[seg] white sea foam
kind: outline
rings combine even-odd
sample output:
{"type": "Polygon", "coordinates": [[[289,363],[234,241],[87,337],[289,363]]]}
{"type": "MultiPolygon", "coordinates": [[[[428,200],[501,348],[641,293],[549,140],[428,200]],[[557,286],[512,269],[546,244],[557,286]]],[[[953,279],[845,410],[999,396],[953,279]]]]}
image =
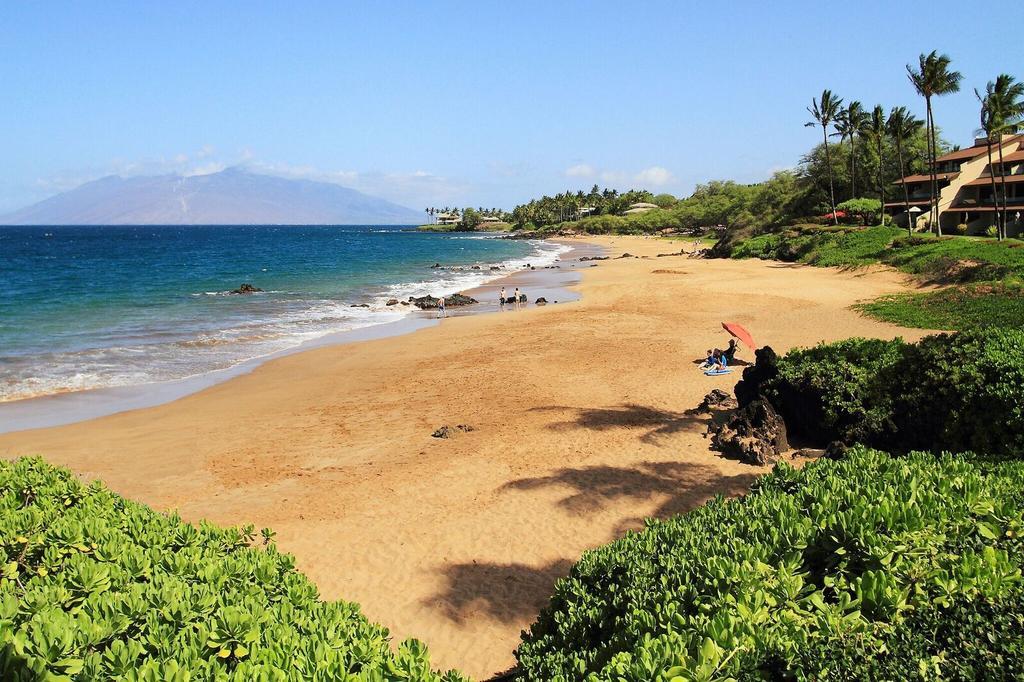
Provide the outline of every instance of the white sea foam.
{"type": "MultiPolygon", "coordinates": [[[[329,335],[398,321],[416,311],[412,306],[385,305],[390,298],[404,300],[411,296],[447,295],[468,290],[530,266],[543,267],[556,261],[570,247],[541,241],[531,242],[534,254],[500,262],[478,262],[479,270],[472,270],[472,263],[461,270],[431,269],[428,277],[387,286],[368,293],[362,302],[370,307],[352,307],[355,301],[283,299],[264,315],[253,315],[251,311],[220,328],[213,328],[210,321],[197,321],[193,329],[156,330],[126,325],[108,336],[110,346],[3,358],[4,366],[0,381],[0,402],[42,395],[106,387],[126,386],[186,378],[224,369],[295,348],[304,343],[329,335]]],[[[193,292],[192,297],[227,296],[228,292],[193,292]]],[[[263,296],[299,296],[298,292],[266,291],[263,296]]]]}

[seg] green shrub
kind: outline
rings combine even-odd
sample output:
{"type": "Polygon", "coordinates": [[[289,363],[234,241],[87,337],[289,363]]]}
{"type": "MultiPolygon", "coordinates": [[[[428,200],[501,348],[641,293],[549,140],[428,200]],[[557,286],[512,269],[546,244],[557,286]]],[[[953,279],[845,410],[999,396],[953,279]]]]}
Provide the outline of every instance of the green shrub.
{"type": "MultiPolygon", "coordinates": [[[[806,655],[860,638],[867,651],[890,640],[910,615],[935,605],[947,608],[969,603],[999,603],[1019,590],[1024,549],[1020,541],[1024,462],[1006,462],[986,472],[962,457],[914,454],[902,459],[856,447],[842,461],[818,460],[797,471],[783,464],[761,479],[747,496],[729,502],[719,497],[691,513],[663,521],[650,521],[646,530],[587,553],[556,588],[552,600],[525,636],[516,654],[527,680],[643,681],[757,679],[817,679],[823,677],[830,658],[806,655]]],[[[1018,669],[1022,663],[1020,647],[1009,647],[1005,654],[1018,669]]]]}
{"type": "Polygon", "coordinates": [[[913,611],[878,642],[857,635],[827,642],[821,640],[801,653],[801,668],[821,670],[817,678],[823,682],[846,682],[850,680],[890,680],[1007,681],[1024,679],[1024,594],[1017,590],[996,600],[958,597],[949,604],[927,604],[913,611]]]}
{"type": "Polygon", "coordinates": [[[885,369],[896,363],[907,345],[901,340],[888,341],[873,339],[849,339],[839,342],[793,351],[779,360],[779,376],[761,389],[763,393],[782,415],[789,431],[823,445],[835,439],[849,442],[868,441],[885,427],[888,404],[876,398],[879,388],[879,378],[885,369]]]}
{"type": "Polygon", "coordinates": [[[276,550],[266,530],[262,547],[256,546],[253,529],[220,529],[208,524],[191,525],[124,499],[95,483],[85,488],[66,470],[54,468],[37,459],[0,462],[0,536],[4,564],[0,578],[0,679],[13,682],[44,680],[107,680],[187,682],[191,680],[459,680],[458,674],[433,674],[424,645],[409,639],[393,653],[386,628],[368,622],[354,603],[319,601],[316,587],[294,569],[293,558],[276,550]]]}
{"type": "Polygon", "coordinates": [[[998,230],[996,226],[992,225],[986,228],[985,233],[987,237],[994,238],[998,237],[998,230]]]}
{"type": "Polygon", "coordinates": [[[759,388],[780,412],[790,430],[822,445],[832,440],[863,443],[900,452],[912,450],[954,450],[1007,454],[1024,452],[1024,330],[988,329],[927,337],[917,344],[853,339],[790,352],[779,361],[779,375],[759,388]]]}

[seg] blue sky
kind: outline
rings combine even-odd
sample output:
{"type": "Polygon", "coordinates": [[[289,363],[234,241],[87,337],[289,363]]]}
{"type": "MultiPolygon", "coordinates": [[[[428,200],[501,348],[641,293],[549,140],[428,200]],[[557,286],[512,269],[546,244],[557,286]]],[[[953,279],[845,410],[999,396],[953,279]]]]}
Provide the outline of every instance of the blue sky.
{"type": "Polygon", "coordinates": [[[105,174],[203,173],[239,163],[264,172],[334,181],[413,206],[454,204],[508,207],[536,195],[598,184],[688,194],[698,182],[723,177],[751,183],[794,164],[820,134],[804,127],[807,103],[825,87],[869,106],[903,104],[924,112],[903,71],[923,51],[946,51],[965,76],[964,90],[936,102],[936,118],[950,141],[968,143],[978,122],[973,91],[1004,70],[1024,79],[1024,43],[985,17],[1019,18],[1018,3],[987,2],[982,13],[967,2],[762,3],[650,2],[548,2],[126,2],[6,3],[0,18],[0,82],[5,96],[0,111],[0,211],[14,209],[105,174]]]}

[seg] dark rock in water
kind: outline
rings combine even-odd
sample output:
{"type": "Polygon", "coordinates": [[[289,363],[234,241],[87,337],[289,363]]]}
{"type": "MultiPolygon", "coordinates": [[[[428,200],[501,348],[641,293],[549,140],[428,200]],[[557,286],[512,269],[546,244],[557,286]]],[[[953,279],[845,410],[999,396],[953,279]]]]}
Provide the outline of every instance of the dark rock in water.
{"type": "Polygon", "coordinates": [[[357,304],[352,304],[351,307],[356,308],[370,308],[369,304],[361,303],[355,303],[357,304]]]}
{"type": "Polygon", "coordinates": [[[242,283],[240,287],[230,292],[232,294],[248,294],[260,292],[263,292],[263,290],[249,283],[242,283]]]}
{"type": "Polygon", "coordinates": [[[456,307],[475,304],[479,302],[477,300],[459,293],[445,297],[445,303],[447,307],[456,307]]]}
{"type": "Polygon", "coordinates": [[[634,258],[637,257],[633,255],[627,252],[626,252],[617,257],[620,259],[630,258],[634,258]]]}
{"type": "Polygon", "coordinates": [[[545,297],[538,297],[535,301],[535,305],[546,305],[547,301],[545,297]]]}
{"type": "Polygon", "coordinates": [[[408,301],[401,301],[401,305],[406,306],[410,305],[410,302],[408,301]]]}
{"type": "Polygon", "coordinates": [[[496,271],[501,269],[500,266],[496,265],[489,266],[491,271],[496,271]]]}
{"type": "Polygon", "coordinates": [[[532,266],[531,265],[530,270],[536,270],[536,268],[532,266]]]}
{"type": "Polygon", "coordinates": [[[755,350],[755,363],[745,368],[741,379],[734,388],[738,404],[742,408],[761,397],[761,385],[777,377],[779,372],[778,367],[778,357],[770,345],[755,350]]]}
{"type": "Polygon", "coordinates": [[[475,270],[479,270],[481,269],[479,265],[475,265],[470,269],[475,270]]]}
{"type": "Polygon", "coordinates": [[[789,449],[785,422],[768,401],[755,400],[734,413],[725,424],[713,424],[707,428],[712,437],[711,442],[713,448],[721,452],[728,457],[735,458],[746,463],[761,466],[775,462],[783,452],[789,449]]]}
{"type": "Polygon", "coordinates": [[[391,298],[393,299],[389,299],[386,303],[386,306],[392,306],[397,305],[399,304],[399,300],[394,298],[391,298]]]}
{"type": "MultiPolygon", "coordinates": [[[[424,310],[431,309],[437,309],[439,306],[440,299],[429,295],[421,297],[410,297],[409,302],[419,308],[424,310]]],[[[446,307],[458,307],[477,303],[478,301],[462,294],[453,294],[444,298],[446,307]]]]}
{"type": "Polygon", "coordinates": [[[588,267],[598,267],[599,264],[595,263],[593,263],[588,267]]]}
{"type": "Polygon", "coordinates": [[[434,431],[431,435],[435,438],[447,439],[457,435],[458,432],[471,432],[475,430],[473,426],[464,424],[460,424],[454,427],[445,425],[434,431]]]}
{"type": "Polygon", "coordinates": [[[435,269],[443,267],[438,263],[436,263],[429,267],[432,269],[435,269]]]}
{"type": "Polygon", "coordinates": [[[716,388],[706,394],[699,406],[691,411],[694,413],[703,413],[712,412],[713,408],[722,410],[733,409],[737,408],[737,401],[727,392],[721,389],[716,388]]]}
{"type": "Polygon", "coordinates": [[[607,260],[610,258],[607,256],[584,256],[577,259],[581,262],[592,261],[598,261],[607,260]]]}

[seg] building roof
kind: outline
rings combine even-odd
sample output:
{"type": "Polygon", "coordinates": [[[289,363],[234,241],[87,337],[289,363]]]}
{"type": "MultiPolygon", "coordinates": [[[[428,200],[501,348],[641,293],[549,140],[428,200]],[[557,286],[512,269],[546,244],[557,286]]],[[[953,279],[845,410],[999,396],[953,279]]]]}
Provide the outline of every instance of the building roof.
{"type": "MultiPolygon", "coordinates": [[[[913,183],[930,181],[930,175],[926,174],[915,174],[895,181],[894,184],[913,183]]],[[[956,177],[960,173],[956,172],[949,172],[945,173],[938,173],[936,176],[938,180],[950,180],[956,177]]]]}
{"type": "MultiPolygon", "coordinates": [[[[946,161],[968,159],[976,158],[983,155],[987,155],[987,143],[986,138],[975,139],[975,144],[970,147],[951,152],[937,158],[936,162],[940,163],[946,161]]],[[[1003,145],[1009,144],[1015,141],[1024,141],[1024,136],[1018,135],[1003,135],[998,144],[1003,145]]],[[[993,152],[997,144],[993,142],[993,152]]]]}
{"type": "MultiPolygon", "coordinates": [[[[1012,175],[1010,176],[996,177],[996,185],[1020,183],[1024,181],[1024,175],[1012,175]]],[[[963,186],[985,186],[993,184],[990,176],[985,176],[969,182],[963,186]]]]}
{"type": "Polygon", "coordinates": [[[979,146],[974,146],[967,148],[954,151],[938,157],[936,160],[937,163],[948,161],[969,159],[973,159],[987,154],[987,146],[983,144],[979,146]]]}
{"type": "Polygon", "coordinates": [[[496,217],[492,216],[484,216],[480,218],[481,222],[500,222],[500,219],[496,217]]]}
{"type": "Polygon", "coordinates": [[[888,202],[884,204],[884,207],[904,207],[908,203],[912,206],[918,206],[927,205],[931,203],[927,198],[922,200],[912,200],[908,202],[901,201],[895,202],[888,202]]]}
{"type": "MultiPolygon", "coordinates": [[[[1015,152],[1008,154],[1004,154],[1003,158],[1003,162],[1006,163],[1021,161],[1024,161],[1024,148],[1015,152]]],[[[993,162],[998,162],[997,157],[993,156],[993,162]]]]}
{"type": "Polygon", "coordinates": [[[650,209],[659,208],[656,204],[645,202],[639,202],[630,205],[630,209],[650,209]]]}

